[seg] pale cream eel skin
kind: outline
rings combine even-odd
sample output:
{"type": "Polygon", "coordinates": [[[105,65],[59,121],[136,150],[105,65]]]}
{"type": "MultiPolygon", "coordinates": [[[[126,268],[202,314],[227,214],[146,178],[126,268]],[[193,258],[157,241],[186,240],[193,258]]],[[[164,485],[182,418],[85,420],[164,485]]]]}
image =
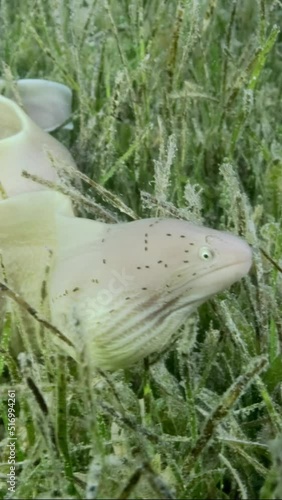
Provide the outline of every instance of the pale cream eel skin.
{"type": "Polygon", "coordinates": [[[115,224],[107,224],[88,219],[75,217],[70,199],[64,195],[22,178],[21,171],[25,169],[48,180],[59,181],[57,174],[45,153],[44,145],[52,150],[59,160],[74,165],[74,161],[63,146],[40,128],[14,103],[8,99],[0,96],[0,180],[4,194],[0,203],[0,247],[2,262],[1,281],[5,279],[9,286],[22,295],[32,306],[40,311],[42,283],[46,280],[47,306],[44,310],[49,320],[63,332],[75,346],[71,353],[75,358],[80,351],[86,353],[93,366],[112,370],[125,367],[166,346],[176,331],[197,307],[215,294],[227,288],[247,274],[252,264],[252,251],[248,244],[237,236],[180,220],[154,218],[115,224]]]}

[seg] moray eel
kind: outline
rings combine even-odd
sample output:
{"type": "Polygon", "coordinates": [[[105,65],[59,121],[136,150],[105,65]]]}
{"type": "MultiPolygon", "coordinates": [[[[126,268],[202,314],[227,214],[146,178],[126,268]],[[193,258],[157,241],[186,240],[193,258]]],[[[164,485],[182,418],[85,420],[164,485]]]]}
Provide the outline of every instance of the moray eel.
{"type": "MultiPolygon", "coordinates": [[[[50,148],[58,160],[73,165],[73,161],[67,150],[58,142],[41,129],[11,100],[0,96],[0,180],[2,188],[0,203],[0,224],[1,280],[22,296],[31,306],[49,319],[74,344],[73,357],[81,350],[89,356],[89,361],[95,366],[111,370],[127,366],[152,353],[163,349],[194,309],[216,293],[228,287],[248,273],[252,260],[251,248],[243,240],[230,234],[175,219],[146,219],[125,223],[111,224],[75,217],[70,198],[20,176],[23,168],[48,180],[60,181],[45,148],[50,148]]],[[[6,307],[7,303],[2,295],[0,308],[6,307]]]]}
{"type": "Polygon", "coordinates": [[[42,129],[48,132],[52,131],[61,126],[64,128],[72,128],[72,124],[65,125],[71,118],[72,111],[71,107],[72,103],[72,92],[70,88],[63,84],[49,80],[41,79],[22,79],[12,82],[7,82],[0,78],[0,92],[5,94],[5,96],[15,101],[19,98],[27,115],[42,129]]]}
{"type": "MultiPolygon", "coordinates": [[[[26,192],[42,191],[47,188],[33,181],[22,176],[22,171],[25,170],[30,174],[36,175],[45,180],[58,183],[62,183],[58,173],[61,166],[69,166],[76,167],[74,160],[66,148],[59,142],[50,135],[35,124],[33,120],[13,101],[5,97],[0,95],[0,179],[1,185],[0,198],[11,197],[26,192]]],[[[69,184],[64,181],[63,184],[69,184]]]]}
{"type": "Polygon", "coordinates": [[[59,248],[50,285],[51,316],[55,324],[79,346],[85,346],[94,364],[102,368],[113,369],[124,367],[164,347],[187,318],[198,306],[218,292],[228,287],[248,273],[252,260],[252,253],[248,244],[234,235],[174,219],[147,219],[112,225],[85,219],[78,219],[59,216],[59,248]]]}
{"type": "Polygon", "coordinates": [[[252,260],[252,253],[248,244],[237,236],[180,220],[151,218],[126,223],[108,224],[87,219],[74,217],[69,199],[64,195],[49,191],[22,194],[0,202],[0,246],[8,283],[36,308],[39,307],[41,291],[47,265],[50,269],[47,282],[49,318],[73,343],[77,351],[84,349],[94,366],[112,370],[129,365],[156,351],[163,349],[178,329],[198,306],[218,292],[228,287],[248,273],[252,260]]]}

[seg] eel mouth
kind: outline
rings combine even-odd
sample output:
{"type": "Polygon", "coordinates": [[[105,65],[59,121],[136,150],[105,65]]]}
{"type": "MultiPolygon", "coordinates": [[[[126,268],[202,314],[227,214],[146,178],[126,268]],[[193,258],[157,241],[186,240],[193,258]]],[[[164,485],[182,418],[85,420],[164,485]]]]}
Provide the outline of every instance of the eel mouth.
{"type": "Polygon", "coordinates": [[[244,260],[231,263],[225,265],[221,267],[215,267],[200,274],[189,281],[188,285],[191,291],[194,289],[196,290],[207,291],[203,296],[207,298],[227,288],[247,275],[251,267],[253,261],[244,259],[244,260]]]}
{"type": "Polygon", "coordinates": [[[182,293],[178,290],[177,296],[165,305],[163,309],[167,311],[164,315],[164,318],[176,312],[186,309],[188,314],[204,302],[216,294],[224,290],[245,276],[249,271],[253,261],[244,259],[244,260],[231,263],[219,268],[215,268],[211,270],[195,277],[193,279],[186,283],[186,286],[180,287],[183,289],[182,293]],[[208,285],[207,281],[216,274],[216,279],[211,279],[208,285]],[[183,298],[181,301],[181,295],[183,298]]]}

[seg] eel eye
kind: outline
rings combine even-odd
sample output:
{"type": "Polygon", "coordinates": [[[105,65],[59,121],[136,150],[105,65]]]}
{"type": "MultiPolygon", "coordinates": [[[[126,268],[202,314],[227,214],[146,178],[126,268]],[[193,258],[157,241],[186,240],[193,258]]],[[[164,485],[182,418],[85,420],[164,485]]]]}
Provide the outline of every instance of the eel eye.
{"type": "Polygon", "coordinates": [[[214,253],[210,248],[206,247],[202,247],[199,252],[199,255],[201,259],[207,261],[213,259],[214,255],[214,253]]]}

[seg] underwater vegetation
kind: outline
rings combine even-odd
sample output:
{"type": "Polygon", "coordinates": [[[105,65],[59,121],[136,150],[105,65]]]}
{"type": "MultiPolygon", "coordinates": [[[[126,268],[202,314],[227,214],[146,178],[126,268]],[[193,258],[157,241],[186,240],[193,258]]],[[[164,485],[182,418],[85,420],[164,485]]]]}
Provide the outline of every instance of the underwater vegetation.
{"type": "MultiPolygon", "coordinates": [[[[1,93],[24,106],[24,98],[14,81],[48,80],[65,85],[72,93],[72,114],[62,121],[45,125],[53,137],[67,148],[75,162],[44,181],[44,171],[33,179],[42,190],[35,194],[40,203],[46,198],[67,199],[65,210],[79,220],[88,219],[87,224],[140,224],[139,219],[173,218],[237,235],[252,247],[253,264],[248,275],[195,309],[165,344],[131,366],[111,372],[92,363],[89,349],[81,349],[75,357],[62,348],[68,331],[62,322],[59,331],[47,315],[45,280],[40,278],[37,294],[20,295],[10,288],[1,247],[0,344],[1,407],[0,498],[137,498],[217,498],[221,499],[282,498],[282,354],[282,248],[281,215],[282,200],[281,91],[282,86],[281,1],[169,0],[28,0],[21,2],[2,0],[0,6],[1,93]],[[7,480],[12,471],[16,486],[7,480]],[[15,468],[11,470],[11,458],[15,457],[15,468]]],[[[1,187],[1,207],[14,204],[1,187]]],[[[30,279],[23,260],[18,269],[26,276],[25,287],[30,279]]],[[[149,265],[141,261],[132,244],[136,267],[149,265]]],[[[11,227],[0,209],[0,227],[11,227]]],[[[40,228],[41,211],[32,210],[40,228]]],[[[44,268],[47,277],[51,274],[47,263],[44,268]]],[[[115,239],[107,251],[114,251],[115,239]]],[[[83,308],[78,321],[84,322],[83,308]]],[[[23,178],[30,187],[31,177],[23,178]]],[[[127,245],[124,257],[131,253],[127,245]]],[[[70,275],[79,269],[74,265],[70,275]]],[[[34,260],[34,270],[40,261],[34,260]]]]}

